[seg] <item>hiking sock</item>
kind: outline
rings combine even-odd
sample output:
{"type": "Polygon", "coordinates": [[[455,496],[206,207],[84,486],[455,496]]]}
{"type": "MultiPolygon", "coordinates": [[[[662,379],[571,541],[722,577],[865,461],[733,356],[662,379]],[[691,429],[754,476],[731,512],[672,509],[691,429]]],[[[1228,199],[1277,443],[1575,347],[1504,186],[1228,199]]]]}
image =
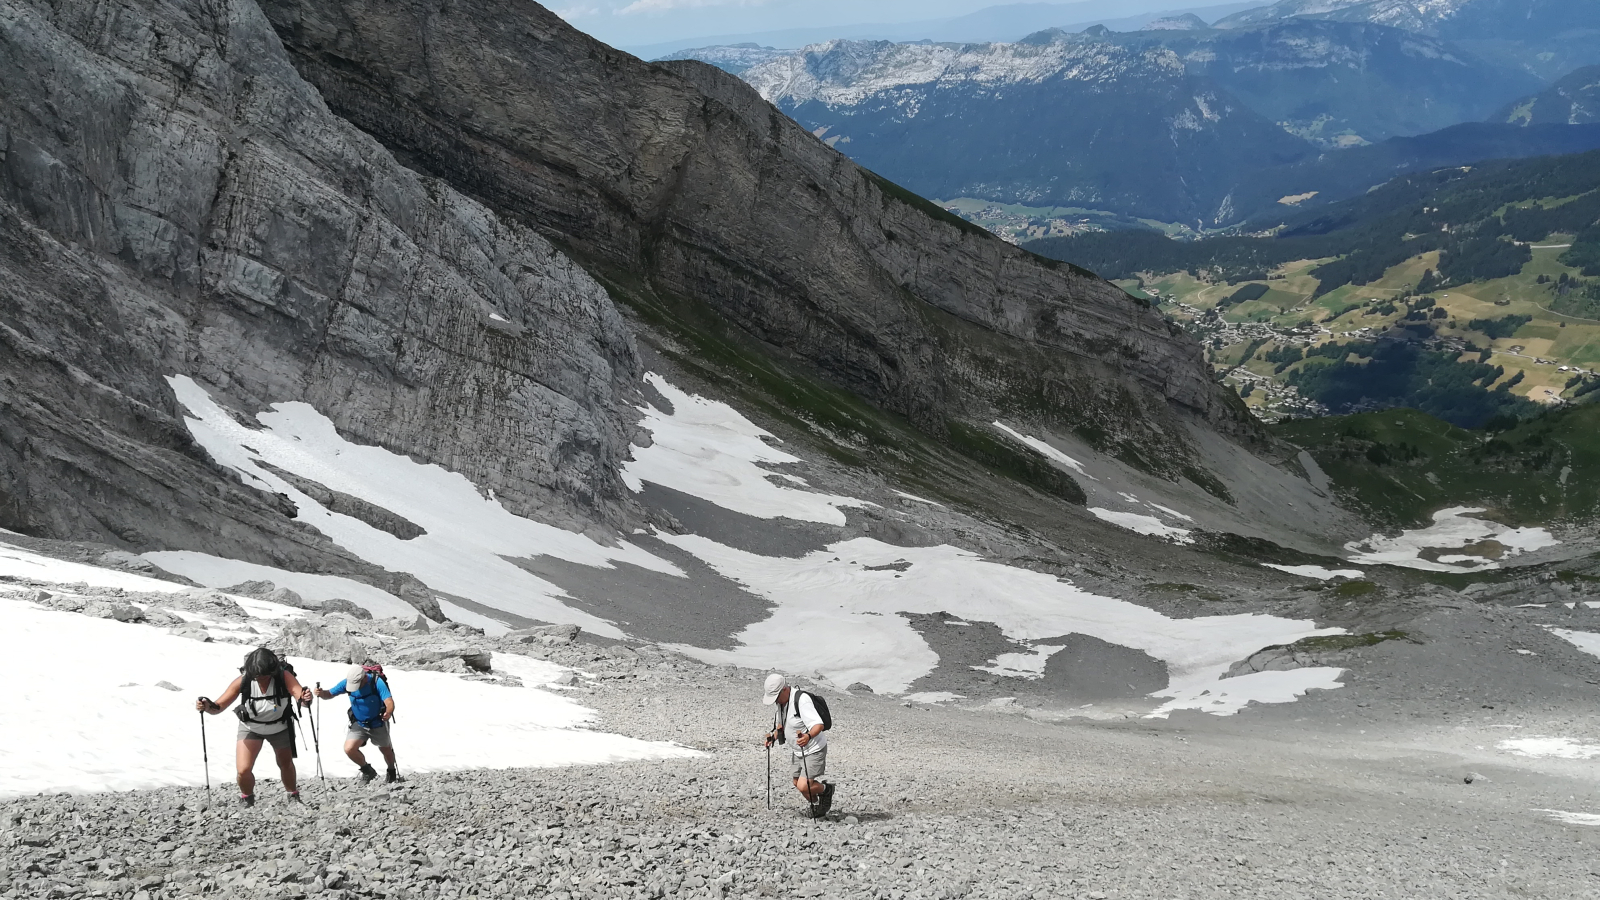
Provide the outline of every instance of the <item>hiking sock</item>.
{"type": "Polygon", "coordinates": [[[361,766],[361,775],[364,783],[370,783],[377,778],[377,771],[369,764],[361,766]]]}
{"type": "Polygon", "coordinates": [[[240,803],[244,808],[253,807],[255,802],[255,798],[253,794],[246,794],[240,793],[240,803]]]}

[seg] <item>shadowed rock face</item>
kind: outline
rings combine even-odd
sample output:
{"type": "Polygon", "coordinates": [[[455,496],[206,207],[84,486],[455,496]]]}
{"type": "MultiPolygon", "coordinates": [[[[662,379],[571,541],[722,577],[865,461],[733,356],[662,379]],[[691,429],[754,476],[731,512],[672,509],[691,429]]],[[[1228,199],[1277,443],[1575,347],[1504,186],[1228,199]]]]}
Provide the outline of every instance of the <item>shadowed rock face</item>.
{"type": "Polygon", "coordinates": [[[292,521],[293,506],[239,486],[192,445],[165,376],[184,373],[246,413],[279,401],[305,400],[330,417],[348,438],[440,464],[495,492],[508,508],[558,522],[623,521],[627,500],[617,472],[627,450],[640,367],[631,338],[606,292],[541,237],[450,188],[398,164],[378,143],[332,113],[294,70],[267,20],[251,0],[131,0],[111,6],[0,0],[0,379],[0,525],[33,534],[106,540],[137,549],[196,549],[299,568],[362,567],[292,521]]]}
{"type": "Polygon", "coordinates": [[[1246,413],[1212,382],[1198,348],[1121,290],[1078,269],[1045,262],[947,216],[858,167],[785,117],[732,75],[693,61],[649,65],[584,36],[538,5],[520,0],[471,0],[459,3],[267,0],[262,3],[303,75],[320,89],[330,107],[383,142],[402,159],[556,239],[637,303],[659,293],[701,300],[756,338],[804,357],[836,382],[940,435],[948,418],[1020,413],[1094,435],[1109,450],[1138,445],[1148,458],[1178,462],[1190,456],[1172,411],[1198,416],[1234,436],[1259,435],[1246,413]]]}

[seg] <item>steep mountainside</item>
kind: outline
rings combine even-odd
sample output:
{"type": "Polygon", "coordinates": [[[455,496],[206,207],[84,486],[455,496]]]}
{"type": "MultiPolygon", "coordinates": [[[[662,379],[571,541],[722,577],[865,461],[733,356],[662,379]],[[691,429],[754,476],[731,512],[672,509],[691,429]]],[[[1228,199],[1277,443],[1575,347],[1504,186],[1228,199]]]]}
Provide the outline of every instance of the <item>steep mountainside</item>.
{"type": "Polygon", "coordinates": [[[128,3],[114,17],[52,3],[0,2],[0,336],[0,526],[27,533],[103,541],[134,549],[203,548],[244,559],[377,576],[298,521],[292,502],[241,486],[192,444],[166,376],[193,375],[243,411],[300,399],[325,410],[350,438],[446,466],[497,492],[508,508],[575,523],[628,519],[618,468],[628,452],[640,366],[631,338],[606,292],[537,234],[396,163],[377,143],[334,115],[294,72],[264,16],[247,0],[216,4],[128,3]]]}
{"type": "Polygon", "coordinates": [[[1559,80],[1543,92],[1516,102],[1500,112],[1494,119],[1525,127],[1544,124],[1600,124],[1600,66],[1590,66],[1575,71],[1559,80]]]}
{"type": "Polygon", "coordinates": [[[1032,205],[1082,206],[1171,220],[1215,222],[1231,187],[1247,173],[1312,155],[1312,148],[1246,108],[1205,79],[1189,75],[1177,55],[1158,48],[1140,51],[1058,33],[1015,44],[953,45],[832,42],[753,68],[743,75],[767,99],[856,160],[930,197],[976,196],[1032,205]]]}
{"type": "Polygon", "coordinates": [[[1198,347],[1144,303],[1088,273],[1013,248],[852,163],[782,116],[736,78],[695,62],[656,67],[603,48],[534,5],[484,3],[482,14],[430,19],[420,7],[270,7],[293,58],[255,3],[131,3],[111,18],[25,0],[4,0],[0,111],[4,377],[0,525],[30,534],[100,541],[136,551],[191,551],[366,580],[407,599],[420,544],[470,533],[459,521],[445,531],[371,498],[325,461],[372,452],[406,484],[451,472],[456,505],[490,502],[486,522],[510,512],[580,532],[586,560],[607,560],[606,537],[652,516],[620,472],[639,444],[644,366],[632,336],[647,327],[691,364],[738,356],[745,379],[780,370],[804,391],[769,400],[777,414],[831,436],[841,456],[872,428],[886,459],[939,456],[951,472],[994,473],[1080,504],[1086,494],[1071,476],[993,431],[999,417],[1066,434],[1164,484],[1181,482],[1232,517],[1232,503],[1275,504],[1238,465],[1268,467],[1228,441],[1279,452],[1234,397],[1213,383],[1198,347]],[[302,440],[331,450],[313,467],[267,452],[302,440]],[[393,50],[427,45],[426,60],[393,50]],[[632,330],[611,300],[627,300],[632,330]]]}
{"type": "Polygon", "coordinates": [[[990,417],[1028,397],[1058,397],[1042,413],[1095,425],[1111,447],[1154,442],[1174,461],[1190,456],[1174,424],[1177,409],[1233,433],[1251,427],[1210,381],[1196,348],[1172,334],[1163,320],[1116,288],[1069,266],[1053,267],[925,204],[850,162],[773,109],[733,76],[697,62],[648,65],[591,40],[536,4],[483,0],[480,15],[436,17],[427,4],[317,3],[274,0],[263,4],[300,69],[336,110],[407,160],[549,235],[605,276],[610,288],[642,305],[680,297],[709,307],[745,332],[809,362],[837,383],[939,435],[953,417],[990,417]]]}

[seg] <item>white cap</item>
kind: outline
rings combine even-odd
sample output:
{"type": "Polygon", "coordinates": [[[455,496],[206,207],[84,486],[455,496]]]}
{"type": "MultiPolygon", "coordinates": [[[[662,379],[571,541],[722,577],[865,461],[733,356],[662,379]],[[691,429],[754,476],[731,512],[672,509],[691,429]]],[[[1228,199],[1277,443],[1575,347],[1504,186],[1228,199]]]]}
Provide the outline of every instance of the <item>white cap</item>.
{"type": "Polygon", "coordinates": [[[764,704],[772,705],[776,703],[780,694],[784,688],[788,687],[787,679],[781,674],[774,673],[768,676],[765,682],[764,704]]]}
{"type": "Polygon", "coordinates": [[[365,675],[365,669],[360,665],[354,665],[347,671],[346,684],[346,690],[352,692],[360,687],[365,675]]]}

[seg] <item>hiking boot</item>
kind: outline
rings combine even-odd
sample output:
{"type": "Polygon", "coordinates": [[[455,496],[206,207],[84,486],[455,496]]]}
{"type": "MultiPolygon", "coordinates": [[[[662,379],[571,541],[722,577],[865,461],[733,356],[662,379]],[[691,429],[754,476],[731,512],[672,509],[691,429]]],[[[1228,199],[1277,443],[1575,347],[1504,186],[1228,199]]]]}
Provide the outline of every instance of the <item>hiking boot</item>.
{"type": "Polygon", "coordinates": [[[822,796],[817,805],[817,817],[824,817],[831,809],[835,788],[834,784],[830,783],[825,786],[822,796]]]}
{"type": "Polygon", "coordinates": [[[297,791],[287,793],[287,802],[292,803],[302,803],[301,794],[297,791]]]}
{"type": "Polygon", "coordinates": [[[386,775],[386,783],[389,784],[401,783],[405,780],[400,776],[395,768],[388,768],[386,775]]]}
{"type": "Polygon", "coordinates": [[[369,784],[377,778],[377,771],[369,764],[361,767],[360,773],[364,783],[369,784]]]}
{"type": "Polygon", "coordinates": [[[253,794],[241,794],[239,798],[240,805],[245,808],[253,807],[255,803],[255,798],[253,794]]]}

